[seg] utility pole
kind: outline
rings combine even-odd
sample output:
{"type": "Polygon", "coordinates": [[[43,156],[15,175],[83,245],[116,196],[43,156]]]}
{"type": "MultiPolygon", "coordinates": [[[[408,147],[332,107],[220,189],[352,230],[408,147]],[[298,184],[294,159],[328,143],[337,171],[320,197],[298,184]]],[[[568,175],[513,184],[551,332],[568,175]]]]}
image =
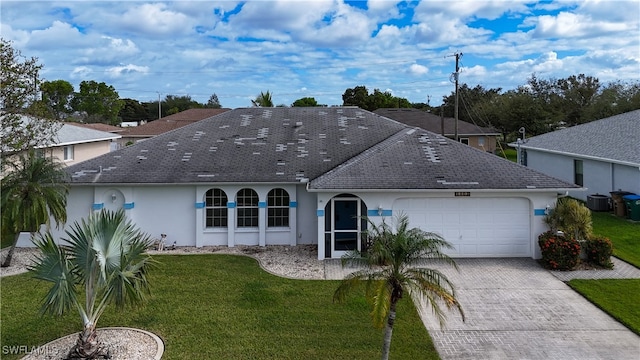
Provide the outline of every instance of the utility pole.
{"type": "Polygon", "coordinates": [[[459,78],[459,59],[464,54],[460,53],[455,53],[455,61],[456,59],[454,76],[455,84],[455,101],[454,114],[455,124],[454,137],[455,141],[459,141],[458,130],[458,121],[459,117],[458,112],[459,102],[458,98],[459,78]]]}
{"type": "Polygon", "coordinates": [[[161,117],[161,102],[160,98],[161,94],[160,92],[157,92],[158,96],[158,119],[161,119],[162,115],[161,117]]]}

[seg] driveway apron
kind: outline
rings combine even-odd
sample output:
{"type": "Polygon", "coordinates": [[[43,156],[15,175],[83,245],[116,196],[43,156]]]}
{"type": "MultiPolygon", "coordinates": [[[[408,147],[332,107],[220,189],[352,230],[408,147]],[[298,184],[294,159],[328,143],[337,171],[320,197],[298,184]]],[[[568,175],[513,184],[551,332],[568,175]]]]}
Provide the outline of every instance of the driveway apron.
{"type": "Polygon", "coordinates": [[[532,259],[518,258],[514,259],[456,259],[460,272],[440,265],[430,266],[442,270],[456,287],[457,296],[465,312],[466,322],[462,321],[458,313],[454,312],[447,313],[445,328],[441,329],[430,309],[425,309],[424,303],[418,302],[423,321],[431,336],[442,359],[581,359],[640,360],[640,337],[632,332],[592,304],[532,259]]]}

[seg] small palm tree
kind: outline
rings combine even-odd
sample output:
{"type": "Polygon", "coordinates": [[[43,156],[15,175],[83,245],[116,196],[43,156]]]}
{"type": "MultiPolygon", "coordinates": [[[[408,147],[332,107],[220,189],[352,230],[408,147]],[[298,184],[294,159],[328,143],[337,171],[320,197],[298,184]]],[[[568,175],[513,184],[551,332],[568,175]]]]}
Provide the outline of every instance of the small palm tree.
{"type": "Polygon", "coordinates": [[[1,180],[0,191],[2,217],[3,234],[12,234],[14,238],[10,249],[1,267],[6,267],[10,265],[17,241],[21,232],[30,232],[32,236],[39,231],[41,224],[49,224],[52,217],[57,226],[66,221],[66,197],[68,193],[68,177],[62,165],[54,159],[39,156],[32,150],[18,157],[7,167],[8,174],[1,180]]]}
{"type": "Polygon", "coordinates": [[[67,245],[57,245],[50,232],[39,236],[33,241],[42,253],[37,257],[34,265],[30,269],[36,278],[54,283],[52,287],[46,295],[42,310],[57,315],[61,315],[73,308],[79,311],[83,324],[83,329],[67,358],[84,359],[108,358],[108,352],[97,338],[96,324],[108,304],[115,303],[116,307],[122,308],[127,304],[136,304],[144,301],[149,290],[147,273],[154,260],[145,252],[152,244],[150,237],[134,227],[126,217],[123,209],[116,212],[104,210],[89,216],[86,221],[76,222],[66,233],[68,237],[62,239],[67,245]]]}
{"type": "Polygon", "coordinates": [[[424,260],[428,259],[442,261],[457,269],[455,262],[440,250],[453,247],[439,235],[416,228],[409,229],[408,217],[402,214],[397,218],[395,230],[384,221],[378,227],[369,220],[370,229],[365,234],[370,244],[368,248],[361,252],[356,251],[345,255],[342,260],[344,265],[348,263],[363,265],[364,269],[346,276],[334,293],[334,301],[344,301],[348,293],[361,285],[365,285],[365,294],[373,306],[372,315],[374,326],[381,327],[386,323],[382,352],[382,360],[388,359],[393,328],[396,316],[396,304],[407,293],[429,303],[441,326],[444,324],[445,316],[441,307],[442,302],[448,309],[457,308],[464,321],[464,312],[455,296],[454,287],[444,274],[434,269],[420,267],[424,260]]]}
{"type": "Polygon", "coordinates": [[[274,105],[272,99],[272,94],[267,90],[265,94],[265,92],[261,92],[256,98],[257,99],[252,100],[252,103],[254,107],[273,107],[274,105]]]}

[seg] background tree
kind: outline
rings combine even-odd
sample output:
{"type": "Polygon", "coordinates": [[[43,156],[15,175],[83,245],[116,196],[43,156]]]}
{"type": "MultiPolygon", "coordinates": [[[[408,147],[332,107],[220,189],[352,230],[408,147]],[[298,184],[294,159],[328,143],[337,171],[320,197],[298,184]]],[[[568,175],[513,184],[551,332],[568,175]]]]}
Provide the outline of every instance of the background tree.
{"type": "Polygon", "coordinates": [[[39,72],[43,67],[38,63],[37,58],[25,58],[20,51],[13,48],[12,43],[0,38],[0,143],[2,147],[0,151],[0,161],[5,161],[8,155],[23,151],[42,145],[53,143],[57,132],[61,125],[57,122],[39,118],[31,118],[28,122],[23,115],[28,114],[30,107],[34,104],[39,83],[39,72]]]}
{"type": "Polygon", "coordinates": [[[320,106],[314,97],[304,97],[294,101],[291,106],[294,107],[313,107],[320,106]]]}
{"type": "Polygon", "coordinates": [[[346,276],[334,293],[334,301],[344,301],[348,293],[363,284],[366,290],[365,295],[373,307],[371,314],[375,326],[382,327],[386,322],[382,352],[382,360],[388,359],[393,328],[396,316],[396,304],[407,294],[425,302],[430,306],[442,326],[444,322],[444,314],[440,306],[440,301],[449,309],[457,309],[464,321],[464,312],[455,296],[454,287],[444,274],[437,270],[423,267],[423,261],[433,260],[450,265],[457,269],[455,262],[440,250],[453,248],[450,244],[437,234],[426,232],[418,228],[409,229],[408,216],[402,215],[397,218],[395,229],[384,221],[377,226],[369,220],[370,231],[365,232],[369,247],[362,252],[354,251],[343,258],[343,264],[351,263],[363,266],[364,270],[359,270],[346,276]]]}
{"type": "Polygon", "coordinates": [[[363,109],[368,109],[368,100],[369,94],[368,89],[364,86],[357,86],[353,88],[347,88],[342,96],[343,102],[343,106],[357,106],[363,109]]]}
{"type": "Polygon", "coordinates": [[[190,95],[167,95],[162,103],[163,113],[166,108],[166,115],[169,115],[180,112],[190,109],[195,108],[203,108],[203,105],[192,99],[190,95]]]}
{"type": "Polygon", "coordinates": [[[45,81],[39,86],[42,94],[42,100],[53,116],[54,119],[61,120],[66,117],[70,110],[70,101],[74,92],[73,85],[67,81],[63,80],[57,80],[53,81],[45,81]]]}
{"type": "Polygon", "coordinates": [[[365,86],[357,86],[354,88],[350,88],[346,89],[342,96],[343,102],[343,106],[356,106],[369,111],[373,111],[380,108],[410,108],[411,104],[407,99],[393,96],[389,91],[382,92],[378,89],[374,89],[373,93],[370,94],[368,90],[365,86]]]}
{"type": "Polygon", "coordinates": [[[108,358],[108,350],[104,348],[97,337],[96,328],[98,320],[109,304],[114,304],[121,309],[127,304],[136,304],[144,301],[149,290],[149,284],[147,275],[153,259],[145,253],[152,243],[148,235],[135,228],[125,215],[123,210],[116,212],[103,210],[99,213],[91,214],[86,221],[75,222],[70,230],[66,231],[67,237],[62,239],[64,246],[57,245],[49,231],[34,242],[42,254],[37,257],[35,263],[30,269],[36,278],[54,283],[44,298],[43,311],[60,316],[72,309],[80,312],[84,328],[79,334],[76,342],[66,358],[73,359],[85,359],[108,358]]]}
{"type": "MultiPolygon", "coordinates": [[[[148,114],[146,107],[138,101],[133,99],[126,98],[122,100],[124,104],[118,115],[122,122],[131,122],[148,121],[154,118],[148,114]]],[[[156,111],[157,113],[157,106],[156,111]]]]}
{"type": "Polygon", "coordinates": [[[572,75],[564,79],[557,80],[556,85],[557,92],[559,93],[559,107],[558,111],[564,114],[564,121],[567,125],[571,126],[584,123],[588,119],[585,119],[584,113],[592,104],[598,93],[600,87],[599,80],[591,76],[587,76],[583,74],[576,75],[572,75]]]}
{"type": "Polygon", "coordinates": [[[10,266],[16,243],[21,232],[29,232],[32,236],[40,230],[41,223],[49,225],[51,217],[55,221],[57,226],[65,222],[67,217],[66,210],[68,187],[67,183],[68,177],[61,164],[53,158],[38,156],[33,149],[25,153],[20,154],[12,169],[0,182],[1,215],[3,234],[7,235],[12,234],[14,238],[12,245],[1,267],[10,266]]]}
{"type": "Polygon", "coordinates": [[[274,107],[274,104],[272,100],[272,94],[268,89],[266,92],[262,92],[253,100],[251,100],[254,107],[274,107]]]}
{"type": "Polygon", "coordinates": [[[213,93],[209,98],[206,105],[204,106],[207,108],[213,108],[218,109],[222,107],[218,98],[217,94],[213,93]]]}
{"type": "Polygon", "coordinates": [[[104,123],[114,125],[119,125],[122,121],[117,117],[124,104],[114,87],[103,82],[99,83],[95,81],[81,81],[79,92],[75,93],[71,103],[73,110],[86,113],[85,121],[89,123],[104,123]]]}

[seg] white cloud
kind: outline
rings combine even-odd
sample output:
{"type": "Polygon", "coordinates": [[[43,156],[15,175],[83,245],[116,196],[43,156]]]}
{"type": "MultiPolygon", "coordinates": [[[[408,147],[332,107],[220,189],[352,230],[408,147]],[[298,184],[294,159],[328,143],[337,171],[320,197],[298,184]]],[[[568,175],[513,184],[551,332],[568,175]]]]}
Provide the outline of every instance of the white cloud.
{"type": "Polygon", "coordinates": [[[141,66],[130,64],[126,65],[112,67],[107,69],[107,73],[112,77],[116,78],[125,75],[129,75],[133,73],[138,73],[145,74],[149,72],[149,67],[145,66],[141,66]]]}
{"type": "Polygon", "coordinates": [[[120,16],[113,18],[112,21],[130,31],[145,34],[148,36],[175,36],[189,33],[194,25],[193,20],[184,14],[175,11],[169,10],[167,5],[162,3],[157,3],[153,4],[145,4],[128,9],[120,16]]]}
{"type": "Polygon", "coordinates": [[[78,66],[80,67],[75,67],[72,71],[70,75],[71,79],[78,80],[86,80],[93,72],[89,67],[83,66],[78,66]]]}
{"type": "Polygon", "coordinates": [[[51,26],[45,29],[32,31],[29,41],[29,46],[41,49],[49,49],[72,48],[81,45],[86,45],[82,39],[82,35],[79,30],[68,23],[55,20],[51,26]]]}
{"type": "Polygon", "coordinates": [[[409,68],[409,72],[412,76],[413,75],[417,76],[426,74],[428,72],[428,68],[425,66],[418,64],[414,64],[416,63],[412,64],[411,64],[409,68]]]}

